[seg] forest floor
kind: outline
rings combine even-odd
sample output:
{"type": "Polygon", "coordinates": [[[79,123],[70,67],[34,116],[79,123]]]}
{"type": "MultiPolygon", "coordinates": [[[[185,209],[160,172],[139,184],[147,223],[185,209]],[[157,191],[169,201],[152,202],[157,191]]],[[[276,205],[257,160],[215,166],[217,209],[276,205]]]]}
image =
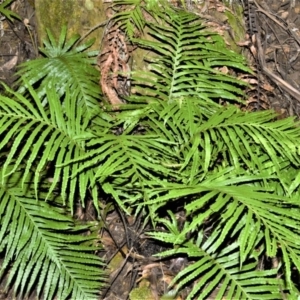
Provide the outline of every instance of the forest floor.
{"type": "MultiPolygon", "coordinates": [[[[255,88],[249,90],[247,102],[247,109],[258,110],[271,108],[278,112],[280,117],[294,116],[299,119],[300,112],[300,1],[290,0],[253,0],[249,4],[245,3],[243,23],[246,34],[235,43],[241,47],[241,52],[246,56],[255,74],[251,82],[255,88]]],[[[127,300],[131,292],[131,299],[139,299],[158,300],[166,291],[168,285],[174,277],[187,263],[186,259],[181,257],[168,261],[160,261],[152,255],[166,249],[164,246],[145,238],[146,229],[142,227],[142,217],[126,217],[117,210],[107,216],[107,231],[101,233],[101,241],[105,247],[102,256],[109,266],[109,284],[99,299],[113,300],[118,299],[127,300]],[[138,298],[131,291],[138,287],[140,293],[144,293],[142,297],[138,298]]],[[[0,16],[0,80],[11,86],[16,79],[17,67],[20,63],[38,57],[38,45],[33,1],[25,0],[15,0],[11,6],[12,10],[21,16],[22,20],[11,22],[0,16]]],[[[200,1],[201,5],[189,0],[186,7],[197,14],[212,28],[221,34],[228,30],[233,37],[236,33],[230,27],[225,11],[230,9],[223,4],[221,0],[212,0],[200,1]],[[223,14],[223,18],[217,19],[216,12],[223,14]]],[[[14,299],[12,293],[1,293],[3,286],[0,287],[0,299],[14,299]]],[[[176,298],[185,300],[189,287],[176,298]]],[[[34,292],[30,299],[36,299],[34,292]]],[[[235,14],[234,7],[230,11],[235,14]]],[[[214,299],[213,293],[209,299],[214,299]]],[[[90,214],[87,210],[85,217],[90,214]]]]}

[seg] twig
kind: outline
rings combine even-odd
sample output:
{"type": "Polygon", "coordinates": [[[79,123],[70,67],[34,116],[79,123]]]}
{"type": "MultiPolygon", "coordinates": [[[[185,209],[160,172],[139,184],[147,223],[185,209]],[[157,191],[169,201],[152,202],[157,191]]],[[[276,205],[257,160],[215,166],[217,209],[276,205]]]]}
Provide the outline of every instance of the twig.
{"type": "Polygon", "coordinates": [[[78,40],[76,44],[77,45],[81,42],[89,35],[95,30],[98,29],[98,28],[106,25],[108,21],[107,20],[103,22],[98,24],[93,27],[78,40]]]}

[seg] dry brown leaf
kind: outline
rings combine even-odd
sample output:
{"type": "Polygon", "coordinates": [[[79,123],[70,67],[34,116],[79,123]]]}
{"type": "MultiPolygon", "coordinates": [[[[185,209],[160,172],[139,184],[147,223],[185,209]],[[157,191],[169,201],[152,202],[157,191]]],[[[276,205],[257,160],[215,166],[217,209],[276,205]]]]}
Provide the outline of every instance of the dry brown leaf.
{"type": "Polygon", "coordinates": [[[174,278],[174,276],[166,275],[166,274],[162,277],[162,281],[166,282],[168,286],[169,284],[170,286],[170,284],[174,278]]]}
{"type": "Polygon", "coordinates": [[[16,52],[16,54],[11,58],[13,59],[11,59],[0,67],[1,72],[2,71],[6,71],[10,70],[16,66],[18,59],[18,52],[16,52]]]}
{"type": "Polygon", "coordinates": [[[262,86],[263,89],[267,91],[272,92],[274,91],[274,87],[273,87],[269,84],[268,83],[264,83],[262,86]]]}

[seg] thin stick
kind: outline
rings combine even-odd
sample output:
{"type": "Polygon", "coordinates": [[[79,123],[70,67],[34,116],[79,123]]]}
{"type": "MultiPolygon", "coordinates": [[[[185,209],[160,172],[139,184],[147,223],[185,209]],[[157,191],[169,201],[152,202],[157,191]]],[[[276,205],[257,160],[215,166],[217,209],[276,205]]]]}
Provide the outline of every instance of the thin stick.
{"type": "Polygon", "coordinates": [[[86,33],[77,41],[76,45],[83,41],[83,40],[95,30],[98,29],[98,28],[106,25],[108,21],[104,21],[104,22],[98,24],[93,27],[86,33]]]}

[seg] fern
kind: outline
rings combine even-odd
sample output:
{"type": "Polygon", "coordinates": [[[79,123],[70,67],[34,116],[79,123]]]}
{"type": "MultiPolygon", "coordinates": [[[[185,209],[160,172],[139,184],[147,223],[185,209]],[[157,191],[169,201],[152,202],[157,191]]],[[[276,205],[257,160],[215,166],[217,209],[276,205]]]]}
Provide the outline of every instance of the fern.
{"type": "MultiPolygon", "coordinates": [[[[99,73],[93,66],[97,52],[95,51],[83,52],[93,44],[93,41],[74,47],[80,36],[76,35],[72,36],[69,40],[66,39],[67,31],[67,27],[63,26],[58,42],[55,40],[51,32],[47,30],[48,39],[44,40],[45,47],[40,48],[40,52],[46,57],[41,58],[21,64],[18,74],[21,76],[19,92],[23,93],[29,85],[36,86],[40,83],[40,87],[36,89],[37,95],[41,98],[45,97],[47,88],[55,90],[60,97],[68,90],[71,97],[76,100],[77,105],[81,106],[85,110],[87,110],[91,118],[98,110],[98,100],[100,97],[100,92],[98,83],[99,77],[99,73]]],[[[47,102],[47,97],[44,102],[47,102]]]]}
{"type": "Polygon", "coordinates": [[[161,12],[161,6],[166,6],[168,5],[166,1],[162,0],[114,0],[113,3],[113,8],[118,12],[113,16],[113,20],[120,23],[121,27],[129,38],[132,38],[138,34],[142,33],[146,24],[144,16],[146,14],[156,19],[160,16],[161,12]]]}
{"type": "Polygon", "coordinates": [[[100,91],[95,82],[98,75],[91,65],[92,61],[84,54],[79,53],[87,46],[78,47],[73,53],[71,49],[75,40],[65,42],[66,29],[64,29],[57,45],[53,40],[46,47],[47,58],[29,62],[22,65],[20,83],[22,83],[18,91],[14,91],[4,85],[6,92],[0,96],[0,120],[1,182],[0,211],[1,237],[0,248],[5,251],[5,258],[1,271],[4,275],[12,261],[14,263],[6,286],[14,282],[14,290],[22,297],[32,292],[33,287],[37,287],[38,294],[46,299],[52,299],[56,296],[60,299],[97,299],[100,287],[104,285],[103,262],[93,253],[100,248],[92,246],[96,236],[81,236],[91,227],[74,223],[71,216],[74,212],[75,201],[79,198],[84,207],[87,197],[93,197],[94,203],[98,210],[98,187],[90,185],[96,171],[91,169],[74,176],[80,167],[80,163],[64,164],[67,160],[85,156],[87,150],[83,137],[91,135],[90,128],[94,127],[104,132],[110,131],[111,125],[97,104],[100,91]],[[64,71],[62,78],[59,70],[69,66],[72,73],[64,71]],[[42,72],[44,67],[51,70],[57,68],[55,73],[42,72]],[[52,176],[52,183],[48,184],[45,176],[52,176]],[[49,167],[53,170],[53,174],[46,172],[49,167]],[[90,78],[86,77],[85,71],[91,74],[90,78]]]}
{"type": "Polygon", "coordinates": [[[140,72],[136,72],[136,79],[137,83],[141,83],[143,90],[139,89],[139,84],[134,88],[143,95],[158,96],[161,100],[170,102],[175,101],[180,101],[184,98],[197,98],[198,102],[205,107],[212,104],[211,101],[220,99],[240,101],[240,97],[242,93],[243,82],[218,70],[219,67],[225,66],[249,72],[250,71],[245,65],[244,59],[226,48],[223,40],[217,35],[206,30],[197,16],[180,10],[174,11],[167,8],[164,13],[164,19],[160,22],[148,23],[149,29],[148,33],[156,39],[156,41],[143,40],[141,39],[133,40],[141,45],[150,49],[159,55],[157,59],[149,59],[152,72],[144,74],[140,72]]]}
{"type": "Polygon", "coordinates": [[[130,183],[131,190],[113,183],[114,173],[110,182],[110,191],[142,209],[146,206],[153,223],[163,223],[166,227],[166,233],[150,232],[153,238],[174,243],[174,249],[160,254],[164,256],[184,254],[196,261],[179,273],[174,280],[178,290],[189,283],[196,282],[188,299],[193,299],[196,295],[203,300],[221,283],[217,299],[225,295],[230,299],[282,299],[282,291],[294,299],[298,292],[291,275],[292,265],[299,271],[299,204],[297,197],[299,190],[299,177],[296,169],[299,165],[299,126],[291,119],[275,121],[276,115],[269,111],[254,113],[243,112],[229,104],[224,108],[215,103],[220,99],[231,101],[241,101],[243,83],[218,71],[217,67],[224,65],[236,69],[247,71],[241,58],[225,48],[219,36],[206,32],[197,17],[181,11],[166,10],[164,18],[160,24],[154,23],[147,24],[154,41],[134,40],[159,56],[150,60],[150,72],[135,72],[134,95],[127,100],[131,103],[136,103],[140,109],[128,121],[129,111],[118,117],[124,120],[124,127],[132,130],[137,124],[145,130],[145,136],[157,135],[156,144],[151,142],[155,150],[165,147],[160,156],[151,150],[148,160],[160,165],[159,180],[148,177],[143,180],[142,190],[136,190],[137,183],[130,183]],[[163,219],[156,218],[170,203],[182,205],[189,221],[183,229],[174,230],[174,216],[172,225],[163,219]],[[265,255],[282,259],[280,269],[257,271],[258,261],[265,255]],[[187,236],[193,236],[198,232],[204,232],[206,224],[210,219],[213,225],[208,239],[198,238],[185,240],[187,236]],[[285,277],[281,280],[276,279],[276,274],[283,271],[285,277]],[[255,292],[251,287],[255,283],[255,292]]]}
{"type": "Polygon", "coordinates": [[[60,298],[92,299],[96,297],[96,287],[102,284],[101,261],[89,253],[98,249],[91,245],[93,236],[83,237],[78,234],[89,227],[76,225],[64,214],[61,205],[66,209],[65,214],[72,214],[76,198],[80,198],[82,205],[92,195],[95,207],[99,210],[98,200],[100,188],[112,197],[125,212],[144,212],[145,220],[164,227],[166,231],[148,233],[151,237],[173,244],[174,249],[158,254],[162,257],[184,255],[190,259],[190,264],[175,277],[172,283],[178,292],[186,285],[193,283],[193,288],[187,299],[206,298],[219,286],[216,298],[279,299],[285,296],[295,298],[298,292],[292,278],[292,269],[299,271],[299,203],[298,199],[300,179],[298,170],[300,162],[298,142],[300,137],[298,124],[291,119],[276,121],[276,115],[270,111],[251,113],[242,111],[233,104],[243,103],[245,83],[219,70],[223,65],[236,72],[249,72],[244,59],[226,48],[220,36],[207,31],[197,16],[165,6],[163,15],[158,11],[164,1],[115,1],[116,5],[127,5],[134,11],[116,14],[116,20],[121,22],[132,42],[155,53],[149,59],[149,72],[133,72],[132,94],[119,112],[103,112],[99,106],[98,72],[92,71],[93,55],[83,52],[90,44],[73,48],[77,37],[67,40],[65,27],[57,43],[48,31],[49,39],[41,50],[46,57],[24,64],[19,71],[21,77],[19,90],[13,91],[6,86],[6,94],[0,96],[0,150],[2,155],[0,213],[0,248],[6,251],[3,273],[10,262],[14,262],[8,284],[16,278],[15,290],[22,295],[28,294],[37,279],[38,293],[50,299],[56,295],[60,298]],[[275,269],[258,270],[259,262],[264,256],[277,257],[282,263],[275,269]],[[135,28],[149,30],[153,40],[136,39],[135,28]],[[53,183],[45,185],[45,173],[49,163],[53,169],[53,183]],[[179,209],[186,211],[186,222],[182,226],[174,216],[179,209]],[[147,10],[152,17],[149,22],[141,17],[147,10]],[[30,259],[27,268],[20,268],[30,259]],[[166,215],[166,207],[173,209],[166,215]],[[27,235],[22,231],[29,228],[27,235]]]}
{"type": "MultiPolygon", "coordinates": [[[[89,133],[87,127],[90,122],[90,117],[88,113],[84,114],[84,109],[76,103],[69,92],[66,92],[62,105],[59,96],[51,89],[46,89],[46,97],[48,105],[44,107],[36,92],[27,84],[31,98],[32,97],[31,101],[27,99],[20,93],[14,92],[7,88],[7,91],[11,93],[13,97],[8,97],[0,96],[1,118],[1,127],[2,133],[5,132],[5,137],[0,144],[0,149],[6,146],[9,140],[13,138],[13,143],[2,170],[2,183],[5,177],[13,173],[26,161],[26,167],[23,175],[22,182],[24,182],[34,164],[36,168],[34,179],[34,186],[37,194],[40,174],[50,162],[55,161],[57,165],[61,165],[72,158],[85,156],[86,151],[84,142],[77,139],[89,133]],[[8,171],[7,168],[11,164],[14,160],[14,167],[8,171]]],[[[83,206],[89,184],[94,176],[93,170],[87,171],[74,177],[81,164],[73,164],[55,168],[53,176],[53,181],[48,193],[48,198],[59,183],[61,186],[61,195],[66,204],[67,199],[70,207],[73,212],[75,194],[79,189],[79,194],[82,200],[83,206]]],[[[97,197],[96,186],[93,189],[94,202],[97,203],[97,197]]]]}
{"type": "MultiPolygon", "coordinates": [[[[60,299],[97,299],[99,288],[104,283],[105,277],[102,271],[103,264],[99,258],[92,253],[100,248],[92,245],[95,239],[94,235],[84,236],[79,234],[88,230],[90,226],[75,224],[71,217],[66,215],[67,211],[62,206],[62,200],[57,196],[52,196],[49,200],[51,205],[44,201],[47,193],[42,191],[44,187],[40,186],[37,200],[35,195],[32,180],[26,180],[21,187],[22,168],[7,178],[1,185],[0,200],[0,222],[1,226],[0,235],[0,249],[6,248],[4,263],[2,263],[1,270],[2,276],[12,260],[14,263],[9,273],[6,285],[9,286],[13,281],[15,293],[27,296],[32,292],[32,287],[37,287],[37,294],[51,300],[55,295],[60,299]]],[[[8,169],[14,168],[13,163],[8,169]]],[[[35,175],[31,173],[31,178],[35,175]]]]}
{"type": "Polygon", "coordinates": [[[19,15],[12,11],[6,8],[6,7],[10,5],[14,0],[5,0],[4,2],[0,3],[0,13],[5,17],[11,21],[13,21],[14,18],[19,20],[22,18],[19,15]]]}
{"type": "MultiPolygon", "coordinates": [[[[225,247],[221,251],[216,253],[212,247],[201,247],[204,237],[203,231],[199,231],[196,241],[192,240],[185,242],[175,249],[163,252],[159,256],[185,255],[191,259],[192,263],[175,277],[171,285],[178,281],[176,288],[178,290],[188,283],[195,281],[195,277],[200,279],[195,283],[193,288],[187,299],[195,299],[196,294],[200,299],[204,299],[209,296],[213,292],[220,282],[222,282],[222,286],[213,297],[216,299],[221,299],[225,297],[227,299],[282,299],[285,284],[283,280],[276,278],[277,269],[260,271],[256,269],[257,267],[256,257],[252,257],[248,262],[241,267],[240,262],[239,243],[234,243],[225,247]],[[281,292],[278,287],[281,286],[281,292]]],[[[169,222],[165,220],[159,220],[168,227],[170,231],[162,235],[157,233],[151,235],[162,241],[175,241],[178,237],[178,229],[174,231],[170,229],[174,229],[174,223],[172,227],[169,222]]],[[[214,244],[212,235],[206,242],[206,244],[214,244]]],[[[290,295],[294,299],[297,294],[293,290],[290,295]]],[[[175,216],[171,214],[171,218],[174,220],[175,216]]],[[[258,235],[261,239],[262,232],[258,235]]]]}
{"type": "MultiPolygon", "coordinates": [[[[193,289],[187,299],[193,299],[197,293],[199,298],[203,299],[211,294],[219,283],[223,282],[222,286],[214,296],[217,300],[225,297],[228,299],[282,299],[282,295],[278,287],[280,285],[283,291],[285,284],[283,280],[275,278],[278,269],[261,271],[256,270],[257,265],[256,261],[257,257],[262,251],[251,257],[251,260],[241,267],[240,262],[239,244],[235,243],[225,247],[219,252],[215,252],[213,248],[206,245],[214,245],[214,235],[211,235],[205,243],[206,246],[201,246],[205,237],[204,231],[199,231],[195,240],[191,239],[185,242],[184,240],[178,241],[181,245],[173,250],[169,250],[159,254],[159,256],[186,255],[193,261],[189,266],[178,274],[174,279],[171,285],[178,281],[180,282],[176,287],[177,290],[198,277],[201,279],[195,284],[193,289]],[[255,289],[251,286],[255,284],[255,289]]],[[[171,243],[178,238],[180,231],[178,227],[175,215],[169,212],[170,220],[160,219],[160,221],[168,229],[168,233],[150,233],[151,236],[155,236],[159,240],[171,243]]],[[[258,232],[258,237],[262,238],[263,234],[258,232]]],[[[294,291],[291,295],[295,296],[294,291]]]]}

